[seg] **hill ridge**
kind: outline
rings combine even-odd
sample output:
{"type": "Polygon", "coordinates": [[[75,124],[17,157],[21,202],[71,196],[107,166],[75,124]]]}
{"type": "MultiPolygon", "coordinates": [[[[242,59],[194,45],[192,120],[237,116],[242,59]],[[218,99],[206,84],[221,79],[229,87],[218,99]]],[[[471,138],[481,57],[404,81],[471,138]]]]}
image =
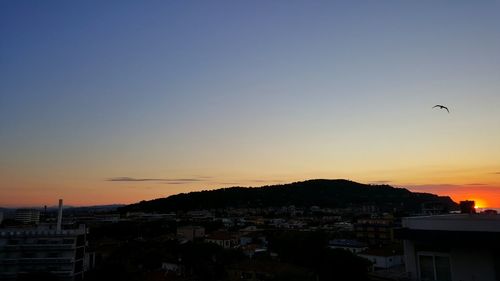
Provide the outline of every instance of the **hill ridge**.
{"type": "Polygon", "coordinates": [[[382,210],[389,210],[418,211],[423,203],[430,202],[437,202],[449,209],[455,209],[457,205],[450,197],[426,193],[412,192],[404,188],[394,187],[386,184],[380,185],[366,184],[344,179],[312,179],[290,183],[255,187],[245,187],[237,186],[183,193],[147,201],[143,201],[120,208],[121,212],[137,211],[158,212],[186,211],[204,209],[237,208],[257,208],[287,206],[294,205],[299,207],[310,206],[315,206],[337,208],[342,208],[365,205],[375,205],[382,210]]]}

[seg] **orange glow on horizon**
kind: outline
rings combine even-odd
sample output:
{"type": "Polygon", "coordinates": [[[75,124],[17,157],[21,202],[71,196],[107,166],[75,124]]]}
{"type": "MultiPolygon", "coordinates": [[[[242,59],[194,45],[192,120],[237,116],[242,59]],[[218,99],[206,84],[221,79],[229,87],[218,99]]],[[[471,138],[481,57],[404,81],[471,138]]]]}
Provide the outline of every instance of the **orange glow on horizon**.
{"type": "Polygon", "coordinates": [[[458,203],[462,201],[468,200],[475,201],[475,209],[500,208],[500,199],[499,188],[495,186],[485,186],[470,188],[472,187],[464,185],[466,186],[441,186],[419,187],[408,188],[409,190],[417,192],[426,192],[436,194],[440,196],[450,196],[452,200],[458,203]]]}
{"type": "Polygon", "coordinates": [[[477,209],[484,209],[489,207],[484,200],[480,199],[468,199],[474,201],[475,203],[475,204],[474,208],[477,209]]]}
{"type": "MultiPolygon", "coordinates": [[[[33,181],[11,184],[12,191],[0,197],[0,206],[5,207],[57,205],[57,199],[63,198],[66,205],[83,206],[113,204],[129,204],[138,202],[142,200],[150,200],[186,192],[221,188],[238,185],[243,186],[260,186],[287,183],[315,178],[348,178],[361,183],[366,183],[370,180],[344,175],[337,177],[321,174],[311,176],[289,177],[283,176],[272,178],[268,181],[261,181],[239,180],[239,178],[219,179],[211,178],[210,180],[193,182],[188,184],[170,185],[148,181],[117,182],[103,181],[98,183],[92,182],[88,185],[84,182],[78,182],[62,181],[57,184],[46,182],[37,184],[33,181]]],[[[500,208],[500,185],[493,181],[483,185],[481,179],[472,180],[460,180],[464,182],[471,182],[471,184],[423,184],[419,185],[401,184],[394,182],[389,182],[390,186],[403,187],[414,192],[423,192],[435,194],[441,196],[449,196],[457,203],[464,200],[474,200],[477,209],[500,208]]]]}

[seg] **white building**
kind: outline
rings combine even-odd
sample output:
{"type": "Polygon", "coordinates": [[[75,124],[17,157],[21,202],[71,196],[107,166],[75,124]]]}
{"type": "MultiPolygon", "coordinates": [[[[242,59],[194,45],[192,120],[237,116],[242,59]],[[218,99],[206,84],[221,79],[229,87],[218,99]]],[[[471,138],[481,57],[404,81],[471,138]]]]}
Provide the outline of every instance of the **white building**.
{"type": "Polygon", "coordinates": [[[359,253],[358,256],[362,257],[369,260],[373,263],[373,269],[389,269],[395,267],[404,265],[404,258],[403,254],[394,252],[379,252],[370,250],[366,250],[366,251],[359,253]]]}
{"type": "Polygon", "coordinates": [[[198,238],[203,238],[205,235],[205,228],[201,226],[195,226],[189,225],[187,226],[181,226],[177,228],[177,235],[178,239],[183,240],[192,241],[198,238]]]}
{"type": "Polygon", "coordinates": [[[231,233],[223,231],[218,231],[213,233],[212,233],[206,237],[205,242],[212,243],[216,244],[224,248],[229,249],[227,248],[232,248],[238,245],[239,240],[237,236],[231,233]]]}
{"type": "Polygon", "coordinates": [[[411,280],[468,281],[495,281],[500,277],[500,216],[484,214],[451,214],[446,215],[404,218],[402,224],[403,228],[397,232],[397,237],[404,240],[404,246],[406,270],[411,280]]]}
{"type": "Polygon", "coordinates": [[[87,267],[85,263],[86,257],[86,237],[87,231],[84,225],[74,229],[66,229],[60,230],[55,227],[42,226],[29,228],[10,228],[0,229],[0,280],[18,280],[23,274],[38,273],[52,274],[58,280],[65,280],[70,281],[83,279],[83,272],[87,267]]]}
{"type": "Polygon", "coordinates": [[[368,249],[367,245],[363,243],[356,240],[344,239],[335,239],[330,241],[329,242],[329,246],[327,246],[331,249],[343,249],[355,254],[362,252],[368,249]]]}

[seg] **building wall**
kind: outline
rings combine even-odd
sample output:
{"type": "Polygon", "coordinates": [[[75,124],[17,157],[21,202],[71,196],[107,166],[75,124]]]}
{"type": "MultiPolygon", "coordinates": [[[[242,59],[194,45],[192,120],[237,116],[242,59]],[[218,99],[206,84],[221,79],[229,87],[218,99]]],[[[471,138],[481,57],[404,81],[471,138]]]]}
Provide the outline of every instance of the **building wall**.
{"type": "Polygon", "coordinates": [[[243,246],[246,245],[251,244],[253,240],[252,237],[247,236],[244,236],[240,237],[239,241],[239,245],[243,246]]]}
{"type": "Polygon", "coordinates": [[[407,271],[410,275],[411,280],[418,280],[424,275],[437,277],[439,271],[441,276],[445,271],[450,276],[441,279],[456,281],[487,281],[500,280],[500,247],[498,243],[500,235],[500,216],[487,214],[449,214],[447,215],[415,217],[404,218],[402,222],[403,228],[400,238],[404,239],[405,254],[407,271]]]}
{"type": "Polygon", "coordinates": [[[177,228],[177,236],[180,238],[186,239],[187,240],[192,241],[196,238],[201,238],[205,236],[205,230],[203,227],[195,226],[186,226],[182,227],[177,228]]]}
{"type": "Polygon", "coordinates": [[[86,232],[85,228],[68,231],[64,230],[59,232],[52,230],[42,230],[35,228],[34,229],[12,230],[0,231],[0,280],[15,280],[19,273],[42,272],[55,274],[60,280],[79,280],[83,279],[83,275],[85,259],[85,251],[86,241],[85,236],[86,232]]]}
{"type": "Polygon", "coordinates": [[[378,256],[361,254],[359,256],[369,260],[373,262],[373,266],[376,268],[383,268],[385,269],[401,265],[404,263],[404,258],[405,257],[396,255],[397,256],[378,256]]]}
{"type": "Polygon", "coordinates": [[[461,247],[458,245],[452,248],[447,252],[427,250],[425,251],[415,251],[415,244],[411,241],[405,240],[404,243],[405,251],[406,269],[411,280],[420,280],[418,256],[420,254],[429,255],[427,254],[441,255],[445,255],[449,256],[452,281],[496,281],[495,260],[495,255],[493,251],[489,249],[479,249],[471,247],[461,247]]]}
{"type": "Polygon", "coordinates": [[[15,216],[15,220],[22,223],[27,224],[38,224],[40,220],[40,211],[32,209],[18,209],[16,212],[15,216]]]}
{"type": "Polygon", "coordinates": [[[205,241],[209,243],[213,243],[218,245],[226,249],[234,247],[234,246],[238,245],[238,240],[236,239],[213,239],[207,238],[205,241]]]}
{"type": "Polygon", "coordinates": [[[342,249],[350,252],[356,254],[364,251],[368,249],[368,247],[358,247],[340,246],[332,245],[328,247],[332,249],[342,249]]]}
{"type": "Polygon", "coordinates": [[[354,229],[357,239],[363,241],[367,242],[371,244],[388,243],[394,240],[393,231],[394,225],[392,220],[384,219],[361,219],[354,225],[354,229]]]}
{"type": "Polygon", "coordinates": [[[416,280],[418,275],[417,261],[416,258],[415,250],[415,246],[413,242],[408,240],[404,240],[403,242],[404,248],[405,264],[406,272],[408,273],[410,280],[416,280]]]}
{"type": "Polygon", "coordinates": [[[492,281],[496,280],[493,253],[486,249],[460,248],[453,248],[450,253],[451,258],[452,280],[471,281],[492,281]]]}

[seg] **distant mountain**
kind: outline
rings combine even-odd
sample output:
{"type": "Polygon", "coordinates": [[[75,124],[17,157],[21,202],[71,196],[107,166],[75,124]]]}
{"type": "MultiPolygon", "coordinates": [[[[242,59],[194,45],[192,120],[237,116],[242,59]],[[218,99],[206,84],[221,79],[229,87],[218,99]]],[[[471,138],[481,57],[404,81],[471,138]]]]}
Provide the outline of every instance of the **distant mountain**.
{"type": "MultiPolygon", "coordinates": [[[[68,205],[63,205],[63,209],[65,212],[68,211],[99,211],[97,212],[104,211],[114,211],[121,207],[126,206],[123,204],[111,204],[110,205],[106,205],[84,206],[79,206],[79,207],[68,205]]],[[[18,209],[33,209],[43,211],[45,210],[45,208],[41,206],[34,206],[28,207],[24,206],[26,207],[8,208],[4,208],[0,207],[0,212],[4,211],[7,212],[12,212],[18,209]]],[[[55,212],[58,210],[58,206],[54,205],[52,206],[47,206],[47,211],[50,212],[55,212]]]]}
{"type": "Polygon", "coordinates": [[[439,203],[450,209],[456,209],[458,205],[449,198],[427,193],[415,193],[403,188],[397,188],[387,185],[369,185],[341,179],[335,180],[316,179],[287,184],[258,187],[232,187],[206,191],[183,193],[149,201],[143,201],[120,208],[120,212],[136,211],[157,212],[186,211],[200,209],[211,209],[233,207],[274,207],[294,205],[300,207],[315,206],[337,208],[353,207],[371,204],[376,206],[383,210],[392,210],[396,208],[402,211],[419,211],[423,203],[439,203]]]}
{"type": "Polygon", "coordinates": [[[67,209],[65,209],[65,211],[74,212],[110,212],[115,211],[121,207],[126,206],[123,204],[113,204],[109,205],[102,205],[86,206],[74,207],[70,207],[67,209]]]}

